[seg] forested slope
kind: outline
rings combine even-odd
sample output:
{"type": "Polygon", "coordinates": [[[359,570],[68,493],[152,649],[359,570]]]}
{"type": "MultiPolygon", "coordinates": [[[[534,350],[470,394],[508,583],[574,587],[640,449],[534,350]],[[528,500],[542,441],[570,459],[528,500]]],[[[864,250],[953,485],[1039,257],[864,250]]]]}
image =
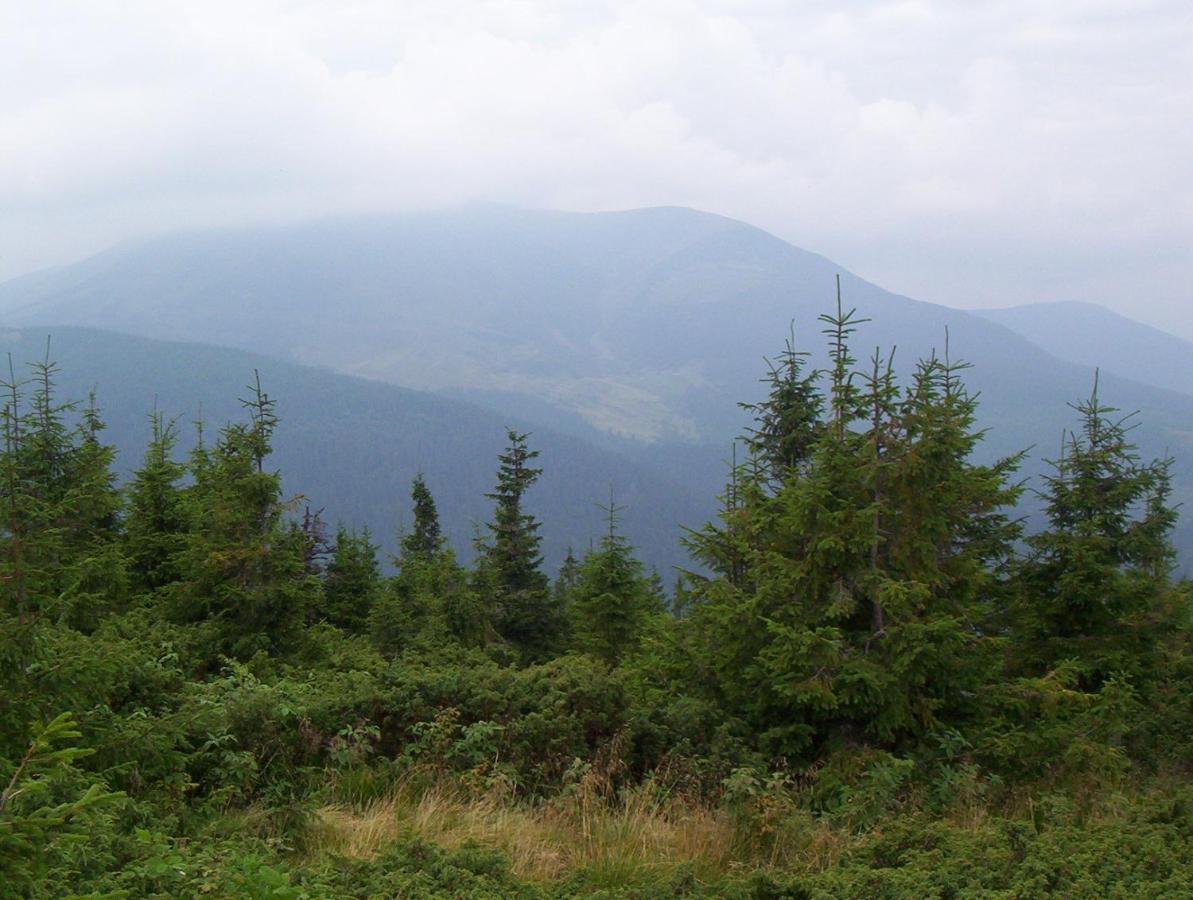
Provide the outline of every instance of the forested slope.
{"type": "Polygon", "coordinates": [[[26,363],[45,358],[47,337],[51,338],[50,355],[60,363],[62,395],[83,400],[93,388],[108,425],[105,436],[118,450],[116,469],[126,474],[138,465],[150,432],[149,413],[155,408],[179,421],[180,448],[184,451],[195,441],[193,421],[202,416],[210,433],[244,412],[239,401],[256,368],[268,393],[279,402],[275,459],[287,491],[302,495],[334,526],[337,521],[370,528],[380,544],[395,551],[397,530],[410,525],[406,502],[412,477],[421,470],[439,498],[445,532],[463,558],[471,558],[471,538],[490,511],[488,500],[507,424],[534,432],[530,440],[542,452],[543,480],[528,502],[549,527],[544,551],[551,571],[559,565],[569,545],[581,552],[603,533],[601,504],[608,504],[611,487],[618,503],[625,506],[623,525],[646,558],[671,580],[671,565],[688,562],[678,545],[682,524],[699,524],[715,507],[715,498],[674,472],[664,473],[580,440],[463,402],[226,348],[152,340],[64,326],[3,331],[0,350],[11,354],[19,375],[26,363]]]}
{"type": "MultiPolygon", "coordinates": [[[[900,296],[850,274],[845,267],[741,222],[687,209],[665,208],[589,214],[482,207],[468,210],[331,220],[301,225],[187,233],[122,246],[78,264],[0,285],[0,312],[7,322],[84,325],[155,337],[233,346],[455,395],[530,422],[541,422],[675,472],[677,459],[705,497],[720,489],[730,441],[745,424],[737,401],[758,399],[760,360],[781,350],[788,329],[824,363],[815,316],[834,301],[838,273],[846,305],[873,319],[856,337],[863,358],[876,346],[897,347],[894,364],[906,376],[918,357],[949,346],[952,356],[975,363],[970,384],[984,395],[980,422],[991,429],[987,447],[992,454],[1033,447],[1032,475],[1058,450],[1060,421],[1073,398],[1088,393],[1099,357],[1090,350],[1067,362],[1021,334],[976,314],[900,296]]],[[[1181,502],[1193,503],[1193,401],[1161,358],[1145,371],[1108,357],[1103,385],[1107,402],[1142,415],[1134,437],[1146,453],[1175,455],[1174,485],[1181,502]]],[[[1065,334],[1082,335],[1089,310],[1074,308],[1065,334]]],[[[1186,557],[1193,553],[1193,526],[1182,524],[1176,540],[1186,557]]]]}

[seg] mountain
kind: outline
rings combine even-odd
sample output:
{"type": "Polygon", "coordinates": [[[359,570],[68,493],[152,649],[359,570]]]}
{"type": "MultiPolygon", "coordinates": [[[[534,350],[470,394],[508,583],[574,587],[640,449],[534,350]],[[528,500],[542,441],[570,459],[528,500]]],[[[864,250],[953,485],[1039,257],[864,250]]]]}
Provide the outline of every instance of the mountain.
{"type": "Polygon", "coordinates": [[[1155,386],[1193,394],[1193,343],[1163,331],[1128,318],[1095,304],[1079,302],[1051,302],[1025,305],[1001,309],[975,310],[975,314],[1009,328],[1056,357],[1088,367],[1098,366],[1103,370],[1155,386]]]}
{"type": "MultiPolygon", "coordinates": [[[[817,315],[834,306],[838,275],[845,304],[874,320],[858,329],[854,345],[863,361],[876,346],[895,346],[902,370],[933,350],[974,363],[966,382],[982,393],[981,422],[991,428],[982,453],[993,456],[1035,446],[1025,474],[1033,475],[1058,453],[1062,429],[1076,422],[1068,404],[1090,393],[1094,366],[1060,358],[1003,324],[969,312],[901,297],[853,275],[831,261],[741,222],[693,210],[666,208],[591,214],[485,208],[321,221],[299,225],[185,233],[119,247],[77,264],[0,285],[0,322],[86,325],[168,339],[196,340],[242,348],[437,392],[564,432],[712,496],[720,485],[731,438],[744,424],[737,402],[759,397],[765,356],[780,351],[793,323],[796,342],[824,359],[817,315]]],[[[1184,383],[1149,385],[1133,370],[1129,379],[1108,372],[1101,381],[1104,400],[1141,414],[1135,436],[1144,455],[1174,455],[1177,500],[1193,501],[1193,396],[1179,392],[1184,383]]],[[[1184,521],[1177,538],[1187,558],[1193,558],[1193,522],[1184,521]]]]}
{"type": "MultiPolygon", "coordinates": [[[[0,308],[7,322],[76,324],[173,340],[196,340],[257,351],[423,389],[492,394],[551,408],[591,428],[644,440],[723,441],[740,423],[735,403],[756,393],[762,354],[778,350],[794,317],[803,343],[820,343],[815,316],[832,305],[839,266],[745,224],[715,215],[670,208],[589,214],[483,208],[474,210],[325,221],[295,226],[187,233],[117,248],[76,265],[0,286],[0,308]]],[[[844,273],[846,301],[880,318],[874,341],[897,341],[913,354],[943,341],[944,326],[989,328],[968,315],[906,300],[844,273]]]]}
{"type": "Polygon", "coordinates": [[[322,508],[329,524],[369,525],[377,540],[393,551],[397,527],[410,521],[410,481],[422,470],[438,504],[444,528],[461,554],[470,557],[474,524],[489,520],[493,503],[483,495],[493,487],[506,424],[533,432],[529,445],[539,451],[543,475],[528,495],[528,506],[541,520],[548,567],[553,572],[570,545],[582,552],[606,527],[599,503],[608,504],[611,485],[622,512],[622,527],[648,563],[658,566],[668,580],[671,565],[689,563],[678,547],[679,524],[699,525],[712,514],[716,499],[687,483],[570,436],[515,421],[464,402],[226,348],[155,340],[86,329],[57,326],[0,330],[0,352],[10,353],[19,377],[24,363],[45,358],[47,335],[51,335],[51,358],[60,365],[59,392],[62,398],[85,398],[93,388],[108,427],[104,437],[118,448],[118,467],[125,475],[140,464],[150,433],[148,413],[155,407],[179,420],[180,454],[194,444],[192,421],[202,416],[209,436],[224,422],[246,418],[239,401],[257,369],[267,392],[276,399],[280,418],[272,464],[281,471],[286,492],[302,492],[313,510],[322,508]]]}

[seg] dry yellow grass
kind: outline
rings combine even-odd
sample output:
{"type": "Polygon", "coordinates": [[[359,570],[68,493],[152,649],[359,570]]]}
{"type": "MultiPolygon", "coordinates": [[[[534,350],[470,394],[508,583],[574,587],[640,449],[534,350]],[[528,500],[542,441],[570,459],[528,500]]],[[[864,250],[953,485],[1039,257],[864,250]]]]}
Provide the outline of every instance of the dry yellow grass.
{"type": "Polygon", "coordinates": [[[669,870],[687,863],[699,877],[713,877],[739,866],[790,866],[817,871],[834,863],[843,848],[842,835],[808,819],[760,844],[745,842],[726,813],[659,794],[649,783],[610,800],[584,788],[549,803],[530,805],[497,791],[478,798],[447,782],[419,790],[403,784],[384,799],[360,809],[331,805],[319,810],[320,827],[312,848],[317,853],[367,859],[395,841],[418,837],[451,849],[470,843],[502,850],[511,860],[513,873],[523,879],[550,881],[584,869],[669,870]]]}
{"type": "Polygon", "coordinates": [[[613,863],[636,867],[671,866],[684,861],[720,870],[733,840],[730,824],[706,810],[668,808],[673,805],[651,800],[640,790],[614,804],[574,799],[536,806],[521,804],[500,796],[471,797],[446,785],[416,792],[405,787],[360,811],[331,806],[321,810],[320,849],[356,858],[371,857],[386,845],[400,839],[418,836],[450,849],[469,843],[498,848],[510,857],[515,875],[533,880],[553,880],[572,870],[613,863]]]}

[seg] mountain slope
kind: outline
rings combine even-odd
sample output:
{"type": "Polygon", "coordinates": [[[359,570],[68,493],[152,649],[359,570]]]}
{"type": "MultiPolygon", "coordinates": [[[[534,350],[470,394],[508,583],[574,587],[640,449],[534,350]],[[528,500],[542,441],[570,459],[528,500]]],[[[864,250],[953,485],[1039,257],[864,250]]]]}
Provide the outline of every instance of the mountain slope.
{"type": "MultiPolygon", "coordinates": [[[[138,465],[149,437],[148,413],[154,406],[179,419],[183,451],[193,443],[194,429],[187,424],[202,414],[210,433],[223,422],[245,418],[239,400],[257,368],[267,392],[278,401],[279,425],[272,462],[283,474],[285,491],[304,493],[313,509],[324,508],[328,521],[370,527],[380,542],[392,548],[396,529],[409,519],[409,486],[415,472],[423,471],[439,505],[444,527],[456,547],[468,557],[475,523],[489,520],[492,504],[483,494],[492,489],[507,419],[467,403],[225,348],[160,341],[86,329],[56,327],[0,331],[0,351],[10,353],[16,365],[44,357],[47,332],[52,334],[52,357],[61,365],[60,392],[64,398],[83,398],[93,387],[108,427],[105,437],[119,448],[118,467],[126,473],[138,465]]],[[[541,452],[542,479],[527,496],[530,509],[542,518],[547,560],[553,571],[570,543],[581,551],[605,529],[598,503],[607,503],[612,484],[626,531],[646,560],[664,570],[687,559],[678,548],[679,523],[698,525],[712,512],[714,498],[700,495],[694,487],[567,435],[537,428],[529,443],[541,452]]]]}
{"type": "Polygon", "coordinates": [[[1193,343],[1168,333],[1128,318],[1095,304],[1076,302],[1052,302],[1026,305],[1002,309],[974,310],[977,315],[1005,326],[1058,358],[1088,367],[1094,367],[1155,386],[1193,394],[1193,343]]]}
{"type": "MultiPolygon", "coordinates": [[[[183,234],[115,249],[77,265],[0,286],[0,307],[7,322],[77,324],[176,340],[199,340],[292,358],[423,389],[478,390],[532,397],[574,414],[590,426],[643,439],[722,440],[740,421],[734,404],[756,392],[760,355],[778,349],[792,317],[817,342],[815,316],[832,303],[838,265],[737,221],[678,208],[599,214],[484,209],[319,222],[308,225],[183,234]]],[[[844,273],[846,302],[883,315],[881,334],[915,352],[941,342],[946,321],[963,330],[970,316],[900,298],[844,273]]]]}
{"type": "MultiPolygon", "coordinates": [[[[590,214],[490,209],[371,217],[289,226],[182,234],[119,248],[73,266],[0,285],[0,321],[84,324],[163,338],[200,340],[245,348],[458,396],[523,419],[544,422],[669,473],[704,497],[717,492],[730,439],[744,424],[737,402],[759,397],[764,355],[778,353],[794,321],[797,345],[822,351],[817,315],[834,304],[838,273],[845,304],[872,318],[856,335],[857,356],[866,358],[875,346],[898,346],[896,361],[905,372],[919,356],[945,349],[975,364],[966,381],[982,394],[981,421],[992,428],[982,453],[1001,454],[1035,446],[1029,475],[1057,454],[1062,429],[1075,422],[1068,404],[1090,392],[1094,366],[1064,361],[1009,328],[981,316],[892,294],[824,259],[741,222],[691,210],[669,208],[590,214]]],[[[1193,503],[1193,397],[1107,374],[1101,388],[1107,402],[1142,414],[1135,435],[1145,455],[1174,454],[1177,499],[1193,503]]],[[[1183,521],[1178,539],[1188,558],[1193,555],[1193,523],[1183,521]]]]}

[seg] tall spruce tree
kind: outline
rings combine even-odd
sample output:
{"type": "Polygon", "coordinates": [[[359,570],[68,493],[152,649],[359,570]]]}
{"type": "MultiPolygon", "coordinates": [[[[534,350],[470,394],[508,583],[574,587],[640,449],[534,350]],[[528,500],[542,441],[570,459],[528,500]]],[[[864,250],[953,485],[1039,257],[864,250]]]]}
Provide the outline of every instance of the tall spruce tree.
{"type": "Polygon", "coordinates": [[[849,337],[860,320],[839,306],[836,315],[823,317],[830,352],[827,393],[822,399],[775,384],[759,425],[780,419],[782,403],[798,404],[788,420],[800,422],[808,441],[802,461],[784,466],[784,482],[773,490],[774,465],[746,466],[736,474],[736,503],[727,508],[721,524],[692,534],[688,542],[699,559],[713,563],[717,576],[700,584],[693,614],[712,688],[727,706],[753,723],[767,749],[786,755],[806,754],[828,741],[863,740],[892,744],[934,728],[944,712],[964,705],[990,666],[981,625],[1000,585],[997,566],[1008,557],[1016,529],[1005,513],[1017,491],[1006,483],[1017,458],[982,467],[970,459],[981,433],[974,429],[975,400],[961,386],[958,365],[932,358],[920,364],[909,387],[898,387],[888,358],[875,353],[868,373],[856,373],[849,337]],[[824,410],[824,419],[801,412],[824,410]]]}
{"type": "Polygon", "coordinates": [[[443,539],[436,504],[421,472],[414,477],[411,490],[414,518],[414,526],[410,533],[402,537],[400,544],[402,558],[409,560],[416,558],[431,559],[439,552],[443,544],[443,539]]]}
{"type": "Polygon", "coordinates": [[[130,587],[127,561],[121,539],[120,514],[122,499],[114,470],[115,448],[103,442],[100,436],[106,427],[92,391],[72,433],[69,454],[64,466],[64,476],[67,487],[63,497],[64,550],[61,617],[74,627],[85,632],[91,632],[106,615],[123,609],[128,604],[130,587]]]}
{"type": "Polygon", "coordinates": [[[769,488],[776,491],[795,470],[806,464],[816,440],[823,428],[824,399],[816,385],[822,373],[817,370],[806,370],[809,353],[796,350],[794,325],[785,347],[775,360],[766,360],[770,371],[762,381],[768,388],[767,398],[757,403],[739,403],[741,408],[752,415],[755,424],[747,430],[744,443],[769,488]]]}
{"type": "Polygon", "coordinates": [[[484,641],[485,624],[473,588],[443,536],[433,495],[420,472],[413,480],[411,493],[415,527],[399,541],[400,552],[395,561],[399,573],[386,585],[370,615],[369,626],[374,640],[382,650],[392,653],[417,645],[438,647],[450,641],[476,647],[484,641]]]}
{"type": "Polygon", "coordinates": [[[575,555],[573,548],[569,545],[566,552],[565,557],[555,580],[552,585],[552,592],[556,603],[565,609],[570,602],[571,595],[578,583],[580,564],[575,555]]]}
{"type": "Polygon", "coordinates": [[[307,575],[319,575],[324,572],[329,558],[334,552],[335,547],[329,537],[326,523],[322,517],[323,509],[312,510],[309,504],[305,504],[299,526],[303,537],[304,557],[304,570],[307,575]]]}
{"type": "Polygon", "coordinates": [[[31,365],[32,375],[27,381],[18,381],[11,366],[4,414],[3,485],[8,550],[3,581],[12,593],[12,608],[21,622],[47,615],[65,621],[83,630],[90,630],[104,614],[121,606],[127,600],[128,580],[124,557],[118,542],[120,498],[112,468],[115,450],[100,439],[104,424],[92,396],[88,405],[59,400],[56,388],[57,365],[50,358],[48,341],[45,359],[31,365]],[[23,388],[32,385],[32,394],[26,402],[23,388]]]}
{"type": "Polygon", "coordinates": [[[494,518],[487,526],[488,535],[478,543],[477,588],[482,600],[492,611],[492,622],[498,634],[517,648],[527,660],[542,659],[557,648],[565,623],[560,609],[552,600],[547,577],[542,571],[540,523],[524,507],[525,495],[541,474],[541,469],[531,466],[539,451],[529,449],[526,442],[528,435],[511,430],[507,431],[508,445],[500,456],[496,488],[487,497],[495,502],[494,518]]]}

